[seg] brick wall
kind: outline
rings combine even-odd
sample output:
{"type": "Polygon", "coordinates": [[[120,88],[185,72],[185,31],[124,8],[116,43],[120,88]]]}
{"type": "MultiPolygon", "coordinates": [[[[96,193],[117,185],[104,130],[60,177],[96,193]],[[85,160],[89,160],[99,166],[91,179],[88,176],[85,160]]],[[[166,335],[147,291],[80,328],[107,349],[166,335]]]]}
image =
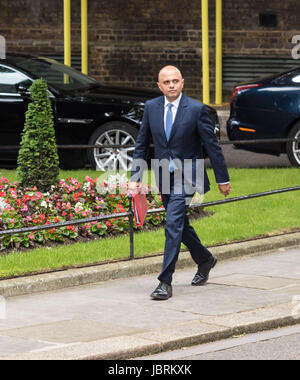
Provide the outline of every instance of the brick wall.
{"type": "MultiPolygon", "coordinates": [[[[200,99],[202,95],[201,74],[201,0],[89,0],[89,36],[90,74],[102,81],[130,86],[154,87],[160,67],[166,64],[176,64],[182,69],[186,82],[186,93],[200,99]]],[[[291,57],[291,39],[294,34],[300,34],[299,28],[297,0],[267,0],[223,0],[224,6],[223,16],[224,36],[224,55],[253,55],[262,55],[291,57]],[[259,12],[277,12],[278,24],[277,28],[259,27],[259,12]]],[[[0,0],[0,34],[6,36],[8,51],[21,51],[33,53],[63,53],[63,0],[0,0]]],[[[72,0],[72,51],[80,54],[80,0],[72,0]]],[[[214,0],[210,0],[210,25],[211,73],[212,93],[214,81],[214,0]]]]}

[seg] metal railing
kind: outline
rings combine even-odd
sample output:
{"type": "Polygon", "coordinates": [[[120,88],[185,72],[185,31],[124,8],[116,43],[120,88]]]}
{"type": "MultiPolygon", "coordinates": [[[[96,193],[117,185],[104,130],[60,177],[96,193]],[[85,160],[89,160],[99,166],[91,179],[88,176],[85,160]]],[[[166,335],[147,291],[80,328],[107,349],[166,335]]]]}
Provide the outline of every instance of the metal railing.
{"type": "MultiPolygon", "coordinates": [[[[128,195],[129,201],[129,208],[127,212],[110,214],[106,215],[101,215],[94,217],[79,219],[63,222],[31,227],[27,227],[15,229],[11,229],[0,231],[0,236],[20,234],[39,231],[78,225],[87,223],[98,222],[115,218],[122,218],[129,217],[130,259],[134,259],[134,214],[132,204],[132,197],[128,195]]],[[[190,208],[203,208],[251,199],[300,190],[300,186],[292,187],[279,189],[226,199],[191,205],[190,208]]],[[[264,143],[283,143],[287,142],[300,141],[300,137],[293,139],[291,138],[275,139],[243,140],[239,141],[219,141],[220,145],[233,144],[246,144],[253,143],[251,144],[264,143]]],[[[74,149],[109,148],[125,148],[121,145],[57,145],[58,149],[74,149]]],[[[158,209],[149,209],[148,214],[153,214],[166,212],[164,208],[158,209]]],[[[0,149],[17,149],[21,146],[0,146],[0,149]]]]}
{"type": "MultiPolygon", "coordinates": [[[[129,227],[130,249],[130,259],[134,259],[134,214],[132,204],[132,197],[128,195],[129,201],[129,209],[127,212],[104,215],[88,218],[66,221],[67,222],[56,223],[32,227],[27,227],[15,229],[11,229],[0,231],[0,237],[6,235],[17,235],[15,234],[34,232],[56,228],[61,228],[69,226],[73,226],[81,224],[89,223],[118,218],[129,217],[129,227]]],[[[204,203],[196,204],[191,205],[190,208],[203,208],[241,201],[288,192],[300,190],[300,185],[295,187],[285,188],[242,196],[204,203]]],[[[163,207],[159,209],[150,209],[147,214],[151,214],[162,213],[166,211],[163,207]]]]}
{"type": "MultiPolygon", "coordinates": [[[[220,140],[219,143],[221,145],[238,145],[259,144],[266,144],[271,143],[269,144],[281,143],[279,144],[290,142],[300,142],[300,137],[295,138],[283,138],[261,139],[239,140],[220,140]]],[[[112,144],[108,145],[102,144],[90,145],[84,144],[80,145],[57,145],[57,148],[66,150],[71,149],[84,149],[107,148],[116,149],[125,147],[124,145],[116,144],[112,144]]],[[[0,145],[0,150],[17,150],[22,147],[19,145],[0,145]]],[[[136,145],[127,145],[126,143],[126,148],[134,148],[136,145]]],[[[150,147],[154,147],[154,145],[150,145],[150,147]]]]}

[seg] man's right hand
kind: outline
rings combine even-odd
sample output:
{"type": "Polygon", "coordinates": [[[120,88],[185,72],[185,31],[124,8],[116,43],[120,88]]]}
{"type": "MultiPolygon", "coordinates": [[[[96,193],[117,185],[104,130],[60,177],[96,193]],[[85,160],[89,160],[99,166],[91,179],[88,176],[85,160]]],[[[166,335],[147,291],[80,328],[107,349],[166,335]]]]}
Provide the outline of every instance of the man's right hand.
{"type": "Polygon", "coordinates": [[[143,188],[142,187],[142,183],[140,182],[128,182],[128,190],[135,191],[137,189],[143,188]]]}
{"type": "Polygon", "coordinates": [[[227,184],[222,184],[224,185],[219,184],[218,186],[219,186],[220,193],[224,195],[225,197],[229,195],[231,191],[231,184],[229,183],[227,184]]]}

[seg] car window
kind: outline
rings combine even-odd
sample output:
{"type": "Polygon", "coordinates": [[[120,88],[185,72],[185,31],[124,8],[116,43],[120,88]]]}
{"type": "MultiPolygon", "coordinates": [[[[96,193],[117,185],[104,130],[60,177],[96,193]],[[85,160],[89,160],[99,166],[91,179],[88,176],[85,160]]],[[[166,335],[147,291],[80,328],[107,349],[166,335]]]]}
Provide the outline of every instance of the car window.
{"type": "Polygon", "coordinates": [[[296,72],[289,73],[282,76],[276,79],[275,82],[279,84],[290,85],[295,85],[299,86],[300,84],[300,71],[296,71],[296,72]]]}
{"type": "Polygon", "coordinates": [[[38,59],[30,59],[22,57],[15,59],[16,66],[32,75],[37,78],[41,77],[51,86],[55,88],[69,91],[82,89],[89,88],[89,87],[100,83],[95,80],[67,66],[61,64],[53,60],[46,58],[41,57],[38,59]]]}
{"type": "Polygon", "coordinates": [[[0,93],[11,94],[17,94],[17,88],[16,86],[20,83],[25,81],[28,80],[28,77],[21,73],[10,68],[6,66],[0,65],[0,93]]]}

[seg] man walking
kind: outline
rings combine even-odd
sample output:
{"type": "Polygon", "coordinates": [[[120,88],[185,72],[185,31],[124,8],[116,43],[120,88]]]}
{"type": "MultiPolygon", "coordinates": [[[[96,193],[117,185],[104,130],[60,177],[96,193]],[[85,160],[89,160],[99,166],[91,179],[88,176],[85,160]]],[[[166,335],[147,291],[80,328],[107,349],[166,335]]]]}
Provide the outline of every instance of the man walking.
{"type": "MultiPolygon", "coordinates": [[[[203,285],[207,282],[210,270],[216,265],[217,259],[201,243],[196,233],[190,224],[187,212],[189,204],[193,197],[195,190],[187,190],[183,183],[186,175],[186,169],[182,171],[182,183],[178,186],[178,170],[184,168],[184,162],[188,161],[192,163],[190,167],[194,178],[196,173],[197,161],[203,160],[203,145],[210,159],[220,191],[225,196],[230,195],[230,181],[223,154],[214,133],[214,129],[205,105],[190,98],[183,94],[184,80],[179,69],[173,66],[166,66],[159,72],[158,86],[164,95],[146,102],[142,125],[139,133],[133,158],[134,162],[145,159],[152,138],[155,150],[155,159],[167,161],[168,165],[167,175],[164,170],[159,170],[157,177],[158,185],[166,212],[166,223],[165,232],[166,238],[162,271],[158,278],[160,282],[158,286],[150,296],[154,299],[166,300],[172,297],[172,279],[180,250],[181,242],[185,244],[189,250],[193,259],[199,267],[191,285],[198,286],[203,285]],[[169,177],[170,185],[167,192],[162,185],[165,176],[169,177]]],[[[142,179],[140,173],[133,168],[131,188],[139,187],[142,179]]],[[[203,192],[209,191],[209,182],[205,169],[203,169],[203,192]]]]}

